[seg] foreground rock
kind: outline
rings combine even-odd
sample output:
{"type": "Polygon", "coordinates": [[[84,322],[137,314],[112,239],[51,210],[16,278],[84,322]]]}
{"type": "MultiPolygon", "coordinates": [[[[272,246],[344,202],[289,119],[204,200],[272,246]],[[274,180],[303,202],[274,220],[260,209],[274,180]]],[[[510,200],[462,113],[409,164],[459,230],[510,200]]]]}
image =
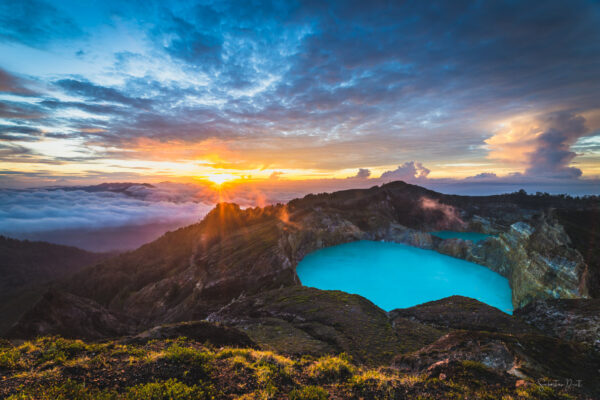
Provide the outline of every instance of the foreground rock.
{"type": "Polygon", "coordinates": [[[543,383],[553,382],[564,385],[570,382],[579,381],[581,390],[589,395],[600,393],[600,382],[597,378],[600,372],[600,355],[591,351],[589,346],[561,340],[538,334],[520,334],[514,335],[501,333],[466,331],[455,331],[444,336],[437,341],[412,354],[399,356],[393,361],[394,366],[405,372],[417,372],[430,371],[438,366],[458,361],[471,361],[480,363],[491,369],[521,378],[543,383]]]}
{"type": "MultiPolygon", "coordinates": [[[[266,362],[282,363],[282,356],[304,361],[322,357],[306,375],[293,378],[294,384],[337,384],[326,389],[340,398],[384,398],[394,392],[393,398],[424,396],[431,398],[449,398],[458,382],[475,398],[533,389],[550,399],[548,392],[536,384],[553,385],[575,380],[583,385],[565,391],[577,398],[588,399],[600,394],[600,386],[596,378],[600,370],[600,354],[584,341],[576,342],[553,337],[525,322],[529,311],[522,313],[523,319],[509,315],[473,299],[457,296],[387,313],[362,297],[341,292],[294,286],[238,298],[209,316],[208,320],[161,325],[117,341],[128,346],[146,346],[150,359],[159,359],[156,365],[150,366],[147,361],[132,364],[130,354],[111,371],[98,370],[100,364],[83,368],[64,368],[65,377],[87,380],[99,373],[106,382],[103,387],[114,387],[115,383],[131,385],[162,379],[178,378],[187,383],[186,371],[191,371],[196,383],[204,369],[192,362],[206,363],[206,350],[201,350],[197,356],[179,348],[184,336],[194,350],[202,345],[214,348],[233,346],[245,350],[229,350],[215,357],[220,373],[210,377],[210,385],[233,386],[230,398],[249,392],[266,390],[244,365],[259,350],[277,353],[262,356],[248,364],[262,369],[266,362]],[[384,368],[364,376],[362,371],[348,381],[359,368],[384,368]],[[176,346],[159,357],[156,352],[170,346],[176,346]],[[319,378],[319,368],[334,369],[319,378]],[[228,366],[221,362],[231,357],[233,364],[228,366]],[[341,352],[349,356],[336,357],[341,352]],[[347,357],[353,358],[354,367],[347,357]]],[[[133,324],[125,326],[105,309],[86,303],[77,309],[59,307],[60,301],[77,302],[82,300],[54,293],[43,304],[51,304],[61,317],[70,312],[71,320],[62,324],[69,327],[77,316],[79,321],[92,321],[98,329],[94,332],[68,331],[69,336],[96,338],[100,335],[116,335],[101,329],[106,323],[120,325],[130,335],[133,324]]],[[[19,338],[37,336],[46,332],[47,318],[39,314],[36,325],[21,327],[19,338]]],[[[287,392],[291,389],[289,373],[272,384],[287,392]]],[[[295,373],[307,367],[300,361],[295,373]]],[[[595,311],[594,306],[587,305],[591,317],[595,311]]],[[[65,334],[49,330],[50,334],[65,334]]],[[[572,303],[571,308],[581,308],[572,303]]],[[[30,382],[32,388],[38,383],[30,382]]]]}
{"type": "Polygon", "coordinates": [[[356,360],[373,364],[384,364],[390,361],[395,354],[405,351],[406,347],[397,335],[385,312],[364,298],[339,291],[325,291],[304,287],[292,287],[274,290],[258,295],[236,300],[218,312],[210,315],[208,319],[233,326],[247,333],[253,340],[264,348],[291,355],[311,354],[315,355],[334,354],[344,352],[352,355],[356,360]]]}
{"type": "Polygon", "coordinates": [[[396,309],[388,312],[392,321],[403,320],[407,319],[431,326],[446,332],[450,330],[466,330],[511,333],[540,333],[535,328],[514,317],[488,305],[471,298],[460,296],[453,296],[439,300],[430,302],[404,309],[396,309]]]}
{"type": "Polygon", "coordinates": [[[538,300],[530,303],[524,307],[515,311],[516,315],[529,324],[548,334],[564,340],[586,343],[593,347],[596,352],[600,353],[600,299],[554,299],[550,300],[538,300]]]}

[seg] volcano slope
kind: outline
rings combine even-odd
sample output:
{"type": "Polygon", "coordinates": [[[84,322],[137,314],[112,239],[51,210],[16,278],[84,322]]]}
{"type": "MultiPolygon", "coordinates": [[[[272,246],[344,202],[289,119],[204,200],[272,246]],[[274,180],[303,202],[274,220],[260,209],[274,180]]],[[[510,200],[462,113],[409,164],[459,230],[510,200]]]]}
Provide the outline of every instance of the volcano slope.
{"type": "Polygon", "coordinates": [[[9,360],[0,371],[6,378],[6,394],[14,394],[21,384],[39,396],[52,390],[92,390],[94,396],[134,396],[136,390],[203,391],[216,398],[232,398],[245,394],[251,398],[408,398],[415,397],[450,398],[467,389],[466,398],[569,398],[592,398],[599,395],[600,360],[593,332],[597,332],[597,320],[589,318],[589,310],[598,308],[598,235],[589,216],[598,215],[598,198],[573,199],[560,196],[514,194],[482,197],[448,196],[398,181],[378,187],[307,196],[287,204],[241,210],[236,204],[220,203],[199,223],[171,232],[137,250],[108,259],[54,285],[54,290],[26,313],[5,335],[10,340],[2,357],[9,360]],[[470,299],[454,297],[416,307],[387,313],[360,296],[302,287],[294,268],[305,255],[317,249],[356,240],[387,240],[427,248],[485,265],[510,279],[517,316],[513,317],[470,299]],[[98,353],[88,351],[85,342],[60,342],[84,348],[71,354],[67,349],[59,364],[45,365],[45,350],[33,349],[61,339],[46,339],[15,347],[17,340],[56,334],[70,339],[111,340],[97,346],[129,346],[155,357],[141,359],[139,369],[126,367],[111,355],[97,367],[79,359],[95,358],[98,353]],[[445,229],[486,233],[495,235],[479,243],[455,239],[441,240],[426,232],[445,229]],[[586,335],[565,335],[563,330],[546,330],[561,314],[585,322],[586,335]],[[553,298],[552,308],[531,306],[520,314],[518,308],[553,298]],[[55,374],[39,387],[32,383],[43,374],[49,369],[55,374]],[[107,379],[80,387],[93,373],[107,379]],[[168,359],[172,347],[187,355],[168,359]],[[232,338],[230,344],[215,341],[220,336],[232,338]],[[183,344],[174,339],[180,335],[191,338],[183,344]],[[284,375],[270,375],[272,370],[285,371],[284,375]],[[578,299],[563,308],[558,303],[578,299]],[[218,356],[227,349],[233,357],[218,356]],[[220,361],[234,357],[233,365],[220,361]],[[305,393],[301,386],[314,385],[305,393]]]}

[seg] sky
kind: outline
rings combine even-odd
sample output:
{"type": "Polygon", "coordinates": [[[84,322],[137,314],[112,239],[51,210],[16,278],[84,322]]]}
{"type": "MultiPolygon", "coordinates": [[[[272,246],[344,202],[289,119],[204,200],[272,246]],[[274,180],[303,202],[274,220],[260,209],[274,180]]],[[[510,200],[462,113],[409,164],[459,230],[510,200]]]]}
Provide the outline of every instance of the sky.
{"type": "Polygon", "coordinates": [[[367,187],[397,178],[452,193],[494,193],[518,189],[585,194],[600,193],[600,3],[596,1],[325,1],[214,1],[0,0],[0,188],[86,185],[107,182],[171,182],[203,185],[236,184],[244,188],[279,192],[279,199],[294,193],[352,187],[367,187]]]}

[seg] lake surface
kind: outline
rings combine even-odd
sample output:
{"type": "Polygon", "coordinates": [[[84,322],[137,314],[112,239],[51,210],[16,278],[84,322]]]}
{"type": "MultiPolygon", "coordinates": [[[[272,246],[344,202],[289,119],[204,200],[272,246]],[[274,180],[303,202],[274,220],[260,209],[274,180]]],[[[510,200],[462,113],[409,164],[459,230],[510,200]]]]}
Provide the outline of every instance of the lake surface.
{"type": "Polygon", "coordinates": [[[454,295],[460,295],[477,299],[508,313],[512,313],[511,291],[507,279],[483,266],[441,254],[431,250],[425,250],[403,244],[369,241],[359,241],[317,250],[307,255],[297,266],[297,273],[303,285],[326,290],[338,290],[363,296],[387,311],[397,308],[404,308],[454,295]]]}
{"type": "Polygon", "coordinates": [[[456,238],[466,240],[470,240],[474,242],[478,242],[494,235],[485,234],[476,232],[467,232],[445,231],[438,231],[436,232],[429,232],[433,235],[443,239],[451,239],[456,238]]]}

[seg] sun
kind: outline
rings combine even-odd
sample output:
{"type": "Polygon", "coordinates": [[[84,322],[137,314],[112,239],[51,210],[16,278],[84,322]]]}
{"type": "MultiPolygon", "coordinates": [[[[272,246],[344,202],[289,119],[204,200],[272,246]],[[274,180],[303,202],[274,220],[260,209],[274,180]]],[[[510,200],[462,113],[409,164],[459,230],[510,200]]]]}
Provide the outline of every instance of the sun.
{"type": "Polygon", "coordinates": [[[220,186],[221,185],[226,182],[234,180],[238,178],[237,176],[230,174],[212,174],[214,175],[210,175],[206,176],[206,179],[215,184],[220,186]]]}

